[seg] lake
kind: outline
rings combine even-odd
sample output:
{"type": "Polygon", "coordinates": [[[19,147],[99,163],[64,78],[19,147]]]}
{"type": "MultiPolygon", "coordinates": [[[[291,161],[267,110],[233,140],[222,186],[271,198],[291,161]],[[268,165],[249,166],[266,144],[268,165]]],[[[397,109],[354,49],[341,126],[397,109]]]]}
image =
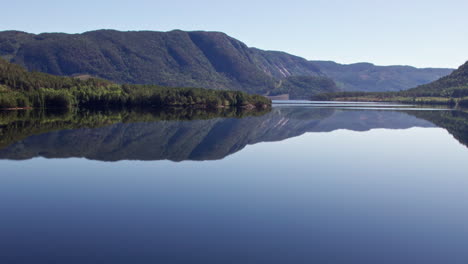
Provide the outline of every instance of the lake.
{"type": "Polygon", "coordinates": [[[126,111],[45,113],[5,112],[0,114],[0,212],[0,263],[363,263],[468,263],[468,112],[381,104],[320,104],[305,102],[277,102],[272,110],[264,113],[202,113],[183,110],[162,114],[126,111]]]}

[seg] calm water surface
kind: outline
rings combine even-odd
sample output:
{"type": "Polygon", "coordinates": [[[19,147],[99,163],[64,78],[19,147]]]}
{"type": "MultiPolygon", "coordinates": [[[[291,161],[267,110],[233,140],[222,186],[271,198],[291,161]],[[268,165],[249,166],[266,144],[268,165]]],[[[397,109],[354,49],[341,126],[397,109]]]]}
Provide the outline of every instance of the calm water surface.
{"type": "Polygon", "coordinates": [[[391,110],[369,107],[297,107],[282,105],[263,115],[234,118],[158,118],[116,114],[106,115],[84,114],[79,116],[67,114],[50,117],[13,117],[6,115],[0,125],[2,138],[0,152],[0,263],[468,263],[468,253],[468,114],[462,111],[399,109],[391,110]]]}

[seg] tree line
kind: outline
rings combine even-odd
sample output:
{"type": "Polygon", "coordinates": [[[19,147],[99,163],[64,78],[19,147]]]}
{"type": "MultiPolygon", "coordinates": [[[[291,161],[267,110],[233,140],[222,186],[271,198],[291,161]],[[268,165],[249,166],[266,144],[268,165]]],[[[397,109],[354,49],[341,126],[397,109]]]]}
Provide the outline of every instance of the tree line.
{"type": "Polygon", "coordinates": [[[54,108],[87,107],[127,107],[131,106],[152,107],[177,106],[195,106],[211,108],[215,108],[232,106],[265,108],[271,104],[271,100],[259,95],[253,95],[238,91],[223,91],[198,88],[188,88],[166,87],[154,85],[142,85],[116,84],[105,80],[94,78],[81,79],[77,78],[56,76],[37,72],[29,72],[20,66],[0,59],[0,108],[54,108]]]}

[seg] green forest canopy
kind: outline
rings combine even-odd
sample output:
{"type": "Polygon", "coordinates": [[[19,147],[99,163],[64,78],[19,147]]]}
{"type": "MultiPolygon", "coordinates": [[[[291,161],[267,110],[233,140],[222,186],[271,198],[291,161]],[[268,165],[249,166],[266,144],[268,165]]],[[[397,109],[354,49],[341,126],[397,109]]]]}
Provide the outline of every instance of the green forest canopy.
{"type": "Polygon", "coordinates": [[[259,95],[252,95],[238,91],[220,91],[198,88],[177,88],[152,85],[138,85],[116,84],[105,80],[93,78],[83,79],[56,76],[37,72],[29,72],[20,66],[0,59],[0,108],[23,108],[27,107],[42,108],[46,107],[69,108],[74,106],[87,107],[113,107],[136,106],[160,107],[169,106],[194,106],[209,107],[244,106],[265,108],[271,104],[271,100],[259,95]]]}

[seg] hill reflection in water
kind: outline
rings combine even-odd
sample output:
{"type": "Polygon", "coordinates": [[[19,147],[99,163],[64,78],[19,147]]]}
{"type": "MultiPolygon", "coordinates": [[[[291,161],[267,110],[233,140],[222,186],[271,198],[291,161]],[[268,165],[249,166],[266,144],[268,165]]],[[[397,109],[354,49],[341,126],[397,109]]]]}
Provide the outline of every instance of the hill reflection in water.
{"type": "Polygon", "coordinates": [[[56,158],[82,157],[89,159],[105,161],[132,160],[170,160],[174,161],[193,160],[217,160],[239,151],[248,145],[264,142],[280,141],[310,132],[328,132],[340,129],[363,131],[380,128],[391,129],[405,129],[413,127],[432,127],[439,126],[445,128],[462,144],[467,145],[468,114],[460,111],[388,111],[357,109],[290,107],[279,107],[265,112],[246,112],[236,109],[209,112],[202,110],[178,109],[162,112],[122,111],[100,112],[76,112],[54,113],[20,112],[2,113],[0,124],[0,159],[30,159],[35,157],[56,158]]]}

